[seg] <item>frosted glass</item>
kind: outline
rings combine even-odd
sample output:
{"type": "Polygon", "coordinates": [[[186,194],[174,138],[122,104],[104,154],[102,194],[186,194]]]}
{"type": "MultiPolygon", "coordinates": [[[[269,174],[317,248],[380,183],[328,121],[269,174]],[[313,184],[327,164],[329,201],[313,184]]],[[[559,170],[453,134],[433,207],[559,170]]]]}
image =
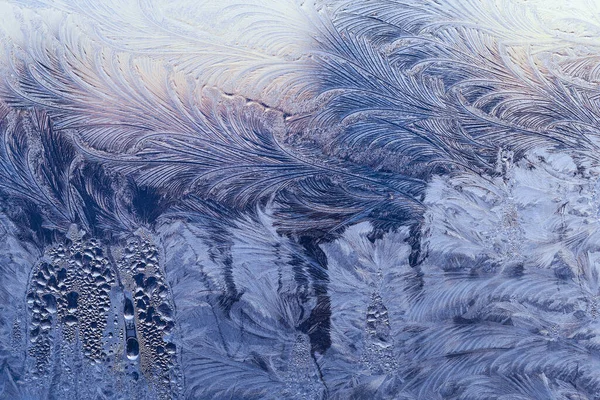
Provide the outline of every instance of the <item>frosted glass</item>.
{"type": "Polygon", "coordinates": [[[366,399],[540,399],[600,399],[600,3],[592,0],[314,0],[203,0],[0,0],[0,399],[366,399]]]}

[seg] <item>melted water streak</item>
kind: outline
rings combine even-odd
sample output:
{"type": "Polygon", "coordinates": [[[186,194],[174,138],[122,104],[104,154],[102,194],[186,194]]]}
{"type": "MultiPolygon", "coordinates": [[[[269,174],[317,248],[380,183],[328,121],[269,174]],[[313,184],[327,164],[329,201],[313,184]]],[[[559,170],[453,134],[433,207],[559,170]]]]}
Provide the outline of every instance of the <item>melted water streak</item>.
{"type": "Polygon", "coordinates": [[[156,248],[147,239],[133,238],[123,250],[118,249],[118,253],[123,254],[115,267],[108,249],[98,240],[75,237],[66,244],[59,244],[47,250],[42,260],[32,269],[26,300],[29,319],[26,369],[28,373],[23,388],[33,396],[57,396],[62,399],[95,398],[99,390],[106,398],[167,399],[177,398],[181,391],[176,364],[176,346],[169,339],[174,328],[173,308],[163,274],[159,266],[156,248]]]}
{"type": "Polygon", "coordinates": [[[80,387],[84,378],[83,372],[90,366],[110,362],[104,347],[104,340],[110,303],[110,294],[115,283],[114,274],[101,244],[95,240],[82,240],[78,238],[68,245],[60,244],[47,250],[44,259],[35,266],[30,277],[29,287],[26,299],[29,313],[29,344],[28,353],[32,360],[28,364],[31,377],[41,383],[51,381],[50,391],[66,398],[81,396],[80,387]]]}
{"type": "Polygon", "coordinates": [[[364,350],[361,360],[362,364],[373,374],[393,374],[398,367],[394,351],[393,338],[390,325],[388,311],[379,293],[374,293],[367,311],[366,320],[366,334],[364,340],[364,350]]]}
{"type": "Polygon", "coordinates": [[[284,398],[297,399],[315,399],[322,398],[324,389],[317,371],[314,366],[314,362],[311,357],[310,349],[311,349],[310,341],[307,335],[298,334],[291,351],[290,362],[288,370],[284,372],[282,378],[285,383],[285,387],[283,391],[284,398]]]}
{"type": "Polygon", "coordinates": [[[127,346],[126,353],[129,360],[139,360],[141,369],[148,380],[152,382],[160,398],[169,398],[176,397],[181,390],[176,363],[176,345],[170,340],[175,326],[173,311],[173,305],[169,298],[169,290],[159,264],[157,247],[147,238],[137,237],[129,240],[122,252],[122,257],[118,263],[118,268],[125,290],[132,294],[132,298],[126,297],[123,307],[125,323],[127,346]]]}

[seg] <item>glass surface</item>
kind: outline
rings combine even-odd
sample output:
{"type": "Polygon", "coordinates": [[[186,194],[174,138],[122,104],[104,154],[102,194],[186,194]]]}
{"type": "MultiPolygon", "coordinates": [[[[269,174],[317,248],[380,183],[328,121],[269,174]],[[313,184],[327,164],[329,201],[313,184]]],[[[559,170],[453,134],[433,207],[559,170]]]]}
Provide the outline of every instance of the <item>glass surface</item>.
{"type": "Polygon", "coordinates": [[[600,2],[592,0],[249,0],[0,0],[0,399],[427,399],[600,399],[600,2]]]}

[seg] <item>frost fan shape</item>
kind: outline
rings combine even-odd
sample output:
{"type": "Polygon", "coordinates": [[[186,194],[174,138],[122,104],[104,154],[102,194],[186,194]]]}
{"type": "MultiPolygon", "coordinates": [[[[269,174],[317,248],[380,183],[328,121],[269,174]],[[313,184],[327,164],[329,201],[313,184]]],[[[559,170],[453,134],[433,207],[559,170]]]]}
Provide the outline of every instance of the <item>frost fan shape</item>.
{"type": "Polygon", "coordinates": [[[600,399],[600,39],[600,10],[593,1],[457,0],[284,1],[6,0],[0,2],[0,399],[474,399],[600,399]]]}

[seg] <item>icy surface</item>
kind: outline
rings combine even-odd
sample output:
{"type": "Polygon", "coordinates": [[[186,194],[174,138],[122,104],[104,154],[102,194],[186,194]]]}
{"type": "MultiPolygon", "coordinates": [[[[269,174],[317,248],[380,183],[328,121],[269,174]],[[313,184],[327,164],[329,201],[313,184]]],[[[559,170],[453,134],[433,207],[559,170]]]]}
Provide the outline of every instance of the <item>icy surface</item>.
{"type": "Polygon", "coordinates": [[[600,9],[593,0],[381,0],[251,1],[227,0],[0,0],[0,399],[270,399],[366,399],[563,400],[600,399],[600,9]]]}

